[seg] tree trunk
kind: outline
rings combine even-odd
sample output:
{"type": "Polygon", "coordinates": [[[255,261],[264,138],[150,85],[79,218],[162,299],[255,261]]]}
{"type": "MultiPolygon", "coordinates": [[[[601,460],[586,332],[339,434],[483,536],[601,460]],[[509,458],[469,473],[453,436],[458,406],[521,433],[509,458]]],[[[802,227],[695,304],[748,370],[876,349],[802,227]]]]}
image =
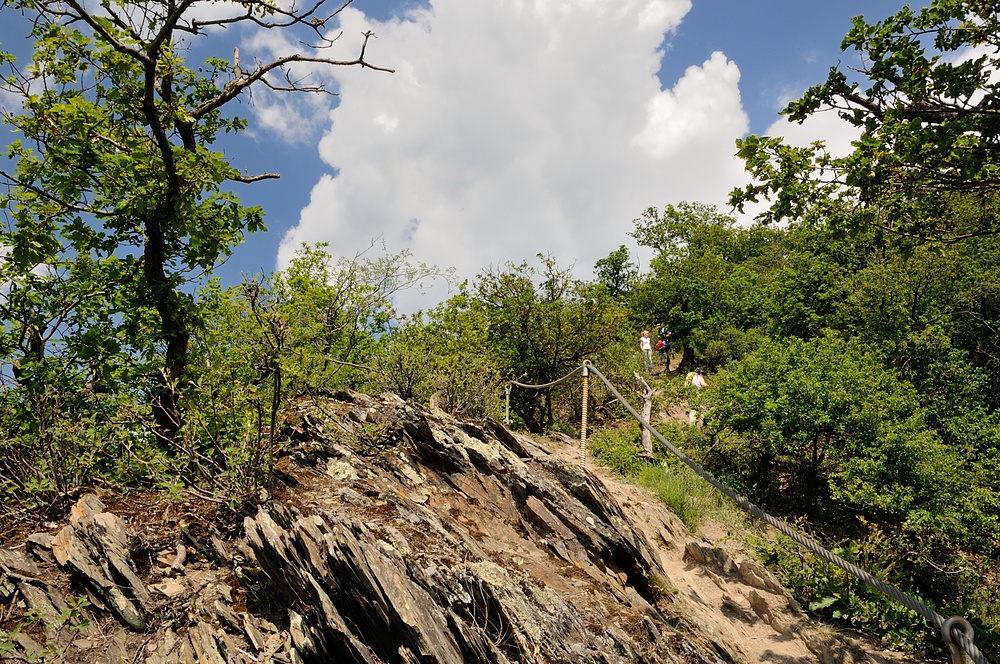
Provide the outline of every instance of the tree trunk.
{"type": "MultiPolygon", "coordinates": [[[[643,404],[641,412],[641,417],[646,423],[650,423],[651,408],[652,402],[653,390],[639,373],[632,372],[641,388],[640,393],[643,399],[643,404]]],[[[642,427],[641,442],[643,450],[642,454],[648,457],[653,457],[651,437],[651,433],[646,427],[642,427]]]]}
{"type": "Polygon", "coordinates": [[[511,407],[515,414],[519,416],[529,431],[534,434],[541,434],[544,429],[543,409],[537,397],[520,401],[512,401],[511,407]]]}
{"type": "Polygon", "coordinates": [[[771,467],[775,458],[773,454],[760,453],[753,461],[751,465],[752,469],[751,474],[751,484],[758,499],[765,500],[769,498],[771,491],[771,467]]]}
{"type": "Polygon", "coordinates": [[[680,362],[677,369],[678,373],[684,374],[694,369],[695,367],[695,356],[693,347],[685,343],[683,346],[683,351],[680,362]]]}
{"type": "Polygon", "coordinates": [[[154,389],[152,403],[154,417],[159,436],[172,440],[182,425],[182,415],[178,401],[178,392],[187,363],[190,334],[188,327],[187,314],[181,294],[171,286],[164,270],[165,245],[160,214],[146,222],[145,227],[144,261],[143,266],[145,280],[152,305],[160,317],[162,338],[166,341],[163,371],[158,384],[154,389]]]}

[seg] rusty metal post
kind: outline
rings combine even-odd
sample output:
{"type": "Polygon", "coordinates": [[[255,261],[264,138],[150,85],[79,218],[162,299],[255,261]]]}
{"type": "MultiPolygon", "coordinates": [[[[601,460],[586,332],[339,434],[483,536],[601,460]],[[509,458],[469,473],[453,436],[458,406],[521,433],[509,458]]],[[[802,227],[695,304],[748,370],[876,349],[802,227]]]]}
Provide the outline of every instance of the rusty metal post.
{"type": "Polygon", "coordinates": [[[512,387],[511,383],[505,386],[506,398],[506,405],[504,422],[508,427],[511,423],[510,416],[510,398],[512,387]]]}
{"type": "Polygon", "coordinates": [[[587,433],[587,421],[589,396],[588,392],[589,386],[589,367],[585,364],[582,369],[582,406],[581,429],[580,452],[580,459],[581,467],[585,466],[587,433]]]}

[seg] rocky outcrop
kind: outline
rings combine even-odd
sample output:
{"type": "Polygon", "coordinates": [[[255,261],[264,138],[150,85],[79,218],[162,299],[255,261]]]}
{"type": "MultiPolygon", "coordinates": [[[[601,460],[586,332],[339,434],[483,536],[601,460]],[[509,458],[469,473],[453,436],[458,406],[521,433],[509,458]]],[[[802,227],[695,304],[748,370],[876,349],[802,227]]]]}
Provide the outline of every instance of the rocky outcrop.
{"type": "Polygon", "coordinates": [[[138,577],[130,559],[127,534],[122,521],[115,515],[104,511],[104,506],[94,494],[87,494],[71,510],[68,522],[49,543],[52,554],[58,564],[84,583],[94,604],[108,609],[127,626],[137,631],[146,631],[151,601],[145,585],[138,577]]]}
{"type": "Polygon", "coordinates": [[[797,606],[761,565],[739,561],[688,532],[658,502],[618,501],[594,474],[552,453],[551,446],[510,431],[494,422],[471,424],[385,396],[379,399],[344,392],[324,401],[305,404],[288,434],[295,445],[277,464],[287,486],[224,534],[222,516],[192,512],[174,516],[165,502],[155,542],[134,536],[158,521],[147,512],[130,523],[92,495],[84,496],[56,533],[35,533],[24,550],[0,549],[0,602],[21,609],[23,627],[7,639],[10,656],[58,661],[174,663],[257,662],[461,663],[466,662],[712,662],[758,661],[744,643],[748,630],[775,638],[770,658],[806,656],[804,661],[841,662],[877,659],[838,638],[817,636],[797,606]]]}

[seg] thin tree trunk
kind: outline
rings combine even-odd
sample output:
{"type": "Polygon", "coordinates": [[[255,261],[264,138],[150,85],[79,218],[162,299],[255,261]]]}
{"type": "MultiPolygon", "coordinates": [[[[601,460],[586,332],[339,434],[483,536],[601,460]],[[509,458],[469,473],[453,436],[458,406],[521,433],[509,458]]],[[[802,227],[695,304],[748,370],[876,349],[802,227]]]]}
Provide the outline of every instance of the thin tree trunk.
{"type": "MultiPolygon", "coordinates": [[[[644,421],[650,423],[653,390],[638,372],[632,372],[641,388],[640,394],[643,399],[643,405],[641,411],[641,416],[644,421]]],[[[642,454],[650,458],[653,456],[651,436],[650,432],[646,427],[642,427],[641,442],[643,450],[642,454]]]]}
{"type": "Polygon", "coordinates": [[[162,328],[161,332],[166,343],[163,374],[153,396],[153,412],[159,435],[172,440],[183,424],[178,399],[178,390],[186,368],[190,335],[182,295],[174,290],[166,276],[164,268],[165,244],[159,215],[145,223],[145,237],[143,270],[152,305],[159,315],[162,328]]]}
{"type": "Polygon", "coordinates": [[[684,344],[682,356],[677,371],[682,374],[692,370],[695,368],[695,357],[693,348],[688,344],[684,344]]]}

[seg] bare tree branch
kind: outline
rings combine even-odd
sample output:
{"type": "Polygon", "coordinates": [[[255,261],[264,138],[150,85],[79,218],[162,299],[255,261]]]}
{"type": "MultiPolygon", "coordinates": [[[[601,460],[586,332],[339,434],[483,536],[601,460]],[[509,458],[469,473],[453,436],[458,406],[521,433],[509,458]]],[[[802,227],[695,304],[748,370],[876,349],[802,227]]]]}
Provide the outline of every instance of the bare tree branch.
{"type": "Polygon", "coordinates": [[[289,82],[289,87],[277,86],[265,80],[265,75],[275,70],[281,70],[287,65],[294,62],[321,64],[332,66],[356,66],[394,74],[395,70],[370,64],[364,60],[364,54],[368,41],[374,35],[369,31],[364,34],[364,40],[359,57],[353,60],[338,60],[295,54],[282,57],[266,64],[258,65],[252,72],[246,73],[238,79],[234,79],[226,83],[220,95],[200,105],[190,112],[193,117],[198,118],[224,105],[239,95],[243,90],[248,88],[258,81],[275,90],[306,92],[328,92],[323,85],[303,86],[291,80],[286,72],[285,77],[289,82]]]}
{"type": "Polygon", "coordinates": [[[281,174],[273,173],[262,173],[264,174],[252,175],[237,175],[229,178],[230,180],[243,183],[251,183],[264,180],[273,179],[279,179],[281,174]]]}

